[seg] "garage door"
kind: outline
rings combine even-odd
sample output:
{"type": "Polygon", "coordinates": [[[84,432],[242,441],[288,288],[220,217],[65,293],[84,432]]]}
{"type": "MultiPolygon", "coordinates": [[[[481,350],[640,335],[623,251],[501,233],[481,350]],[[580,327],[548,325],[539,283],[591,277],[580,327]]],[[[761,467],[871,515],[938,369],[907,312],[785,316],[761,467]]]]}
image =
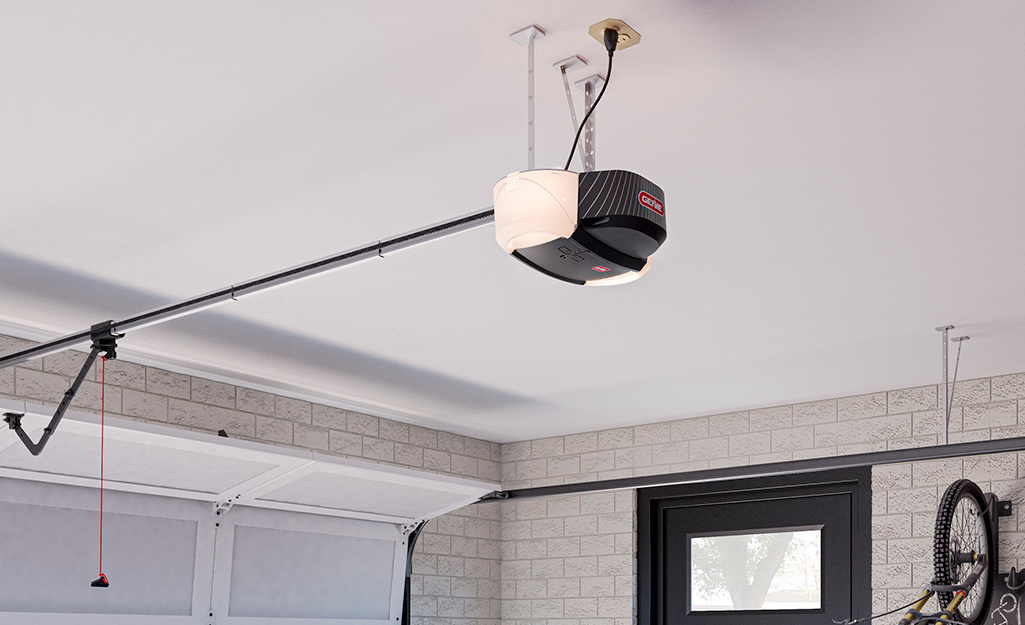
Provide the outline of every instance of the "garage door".
{"type": "MultiPolygon", "coordinates": [[[[95,589],[88,584],[97,577],[99,521],[99,428],[94,415],[71,413],[41,456],[32,457],[14,435],[0,437],[0,567],[5,581],[0,586],[0,622],[27,624],[171,623],[395,625],[401,617],[408,535],[418,522],[463,506],[499,488],[495,485],[108,418],[106,423],[103,568],[111,587],[95,589]]],[[[27,413],[23,423],[35,438],[48,419],[45,408],[0,400],[0,408],[27,413]]]]}

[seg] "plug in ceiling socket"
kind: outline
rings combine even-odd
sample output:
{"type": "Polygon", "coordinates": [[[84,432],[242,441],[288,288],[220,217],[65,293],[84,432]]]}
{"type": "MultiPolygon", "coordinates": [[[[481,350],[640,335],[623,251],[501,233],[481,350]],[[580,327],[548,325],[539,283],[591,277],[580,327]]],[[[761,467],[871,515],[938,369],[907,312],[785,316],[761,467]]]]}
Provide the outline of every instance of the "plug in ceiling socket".
{"type": "Polygon", "coordinates": [[[616,30],[618,42],[616,48],[617,51],[630,47],[639,43],[641,38],[640,34],[622,20],[610,18],[589,26],[588,33],[599,42],[605,45],[604,34],[606,29],[616,30]]]}

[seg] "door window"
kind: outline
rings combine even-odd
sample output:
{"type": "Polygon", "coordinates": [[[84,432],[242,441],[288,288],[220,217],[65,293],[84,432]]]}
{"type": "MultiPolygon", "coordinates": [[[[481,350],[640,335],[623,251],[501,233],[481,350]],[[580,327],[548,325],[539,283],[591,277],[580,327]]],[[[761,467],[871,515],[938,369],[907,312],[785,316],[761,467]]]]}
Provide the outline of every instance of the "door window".
{"type": "Polygon", "coordinates": [[[638,625],[813,625],[864,615],[870,610],[871,510],[870,469],[865,468],[641,489],[638,493],[638,625]]]}

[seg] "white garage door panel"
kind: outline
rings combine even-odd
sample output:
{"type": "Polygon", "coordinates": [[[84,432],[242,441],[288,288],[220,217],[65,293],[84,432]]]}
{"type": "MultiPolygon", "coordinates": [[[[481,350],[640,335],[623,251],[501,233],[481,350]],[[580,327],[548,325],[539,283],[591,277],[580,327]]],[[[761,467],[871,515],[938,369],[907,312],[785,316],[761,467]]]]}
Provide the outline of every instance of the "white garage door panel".
{"type": "Polygon", "coordinates": [[[207,521],[210,515],[209,505],[196,501],[110,491],[104,495],[104,568],[112,584],[106,590],[88,586],[98,575],[98,493],[97,489],[0,478],[0,516],[5,530],[0,544],[0,623],[23,625],[82,625],[105,624],[180,625],[203,622],[197,611],[209,606],[215,527],[207,521]]]}
{"type": "Polygon", "coordinates": [[[98,491],[91,488],[0,478],[0,515],[7,540],[0,540],[0,568],[5,582],[0,585],[0,623],[70,625],[137,623],[141,625],[211,622],[233,624],[293,625],[306,623],[358,625],[393,625],[401,613],[407,537],[396,524],[238,506],[216,515],[212,506],[197,501],[124,492],[106,492],[104,516],[104,570],[112,585],[104,589],[88,586],[98,573],[98,491]]]}
{"type": "Polygon", "coordinates": [[[0,603],[5,611],[28,612],[162,615],[191,615],[198,522],[118,513],[105,514],[104,527],[107,537],[104,553],[106,570],[117,571],[117,583],[106,590],[91,588],[88,583],[97,577],[97,513],[92,511],[0,502],[4,535],[17,539],[0,541],[0,567],[5,573],[0,589],[0,603]]]}
{"type": "MultiPolygon", "coordinates": [[[[493,484],[107,417],[105,435],[104,570],[112,585],[104,589],[88,586],[98,576],[99,418],[70,410],[40,457],[31,456],[12,431],[0,430],[0,624],[38,625],[395,625],[402,611],[407,533],[416,523],[463,506],[500,487],[493,484]]],[[[25,412],[25,425],[38,436],[53,409],[0,399],[0,411],[25,412]]]]}
{"type": "Polygon", "coordinates": [[[384,540],[244,526],[235,526],[228,616],[362,620],[388,621],[390,610],[390,593],[381,591],[392,587],[393,564],[397,542],[384,540]]]}
{"type": "Polygon", "coordinates": [[[235,506],[225,517],[218,528],[217,567],[213,583],[213,612],[226,617],[217,619],[218,625],[295,625],[336,623],[348,625],[394,625],[401,614],[405,571],[406,537],[397,525],[243,506],[235,506]]]}

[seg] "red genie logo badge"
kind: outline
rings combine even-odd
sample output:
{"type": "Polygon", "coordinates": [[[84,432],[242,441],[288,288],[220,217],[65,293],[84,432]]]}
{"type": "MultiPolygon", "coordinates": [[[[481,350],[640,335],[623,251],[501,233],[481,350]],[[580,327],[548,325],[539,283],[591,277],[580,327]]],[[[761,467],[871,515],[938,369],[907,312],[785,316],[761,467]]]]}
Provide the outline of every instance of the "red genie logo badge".
{"type": "Polygon", "coordinates": [[[664,207],[663,203],[652,195],[644,191],[640,191],[638,198],[639,202],[646,207],[659,214],[664,216],[664,207]]]}

